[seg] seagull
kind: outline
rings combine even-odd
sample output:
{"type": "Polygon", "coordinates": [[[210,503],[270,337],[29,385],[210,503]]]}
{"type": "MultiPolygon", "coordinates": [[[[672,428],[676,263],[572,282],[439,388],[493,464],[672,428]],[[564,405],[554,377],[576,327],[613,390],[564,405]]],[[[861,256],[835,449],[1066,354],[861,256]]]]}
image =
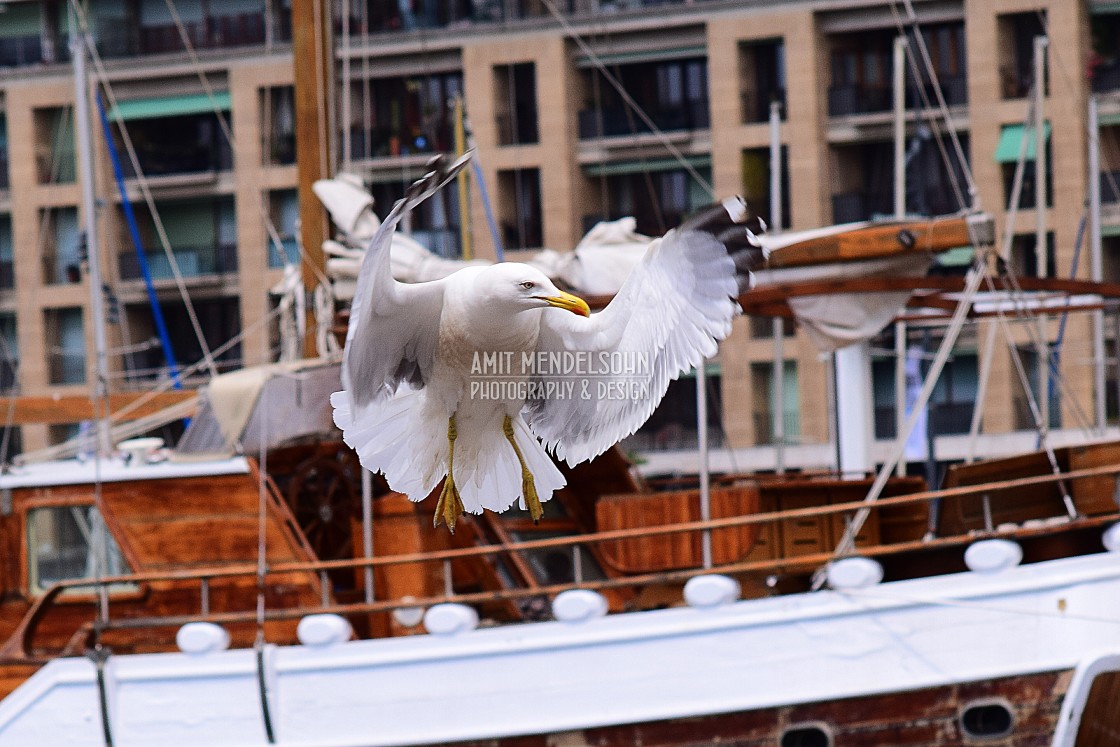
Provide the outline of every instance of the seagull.
{"type": "Polygon", "coordinates": [[[420,502],[443,481],[432,524],[446,524],[451,533],[463,512],[504,511],[517,502],[537,522],[543,514],[542,503],[566,483],[549,452],[571,465],[592,459],[638,429],[655,410],[671,381],[716,353],[718,341],[727,336],[739,308],[734,298],[750,286],[750,271],[764,261],[757,235],[765,229],[760,219],[752,219],[741,197],[719,202],[653,243],[609,305],[593,315],[584,300],[560,289],[537,268],[514,262],[462,269],[442,279],[410,285],[396,281],[391,275],[390,250],[394,229],[411,210],[450,181],[469,162],[470,152],[455,160],[438,155],[385,218],[367,248],[356,283],[342,365],[342,390],[331,395],[335,423],[366,469],[382,472],[391,488],[420,502]]]}

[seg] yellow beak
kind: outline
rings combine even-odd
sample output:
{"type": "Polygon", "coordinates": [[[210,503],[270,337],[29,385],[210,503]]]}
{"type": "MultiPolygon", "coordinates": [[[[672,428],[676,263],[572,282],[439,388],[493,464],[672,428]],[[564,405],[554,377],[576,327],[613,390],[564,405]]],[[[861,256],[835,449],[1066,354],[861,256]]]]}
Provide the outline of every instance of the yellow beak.
{"type": "Polygon", "coordinates": [[[545,297],[542,299],[551,306],[567,310],[579,315],[586,317],[590,317],[590,310],[588,304],[582,299],[574,295],[561,291],[559,296],[545,297]]]}

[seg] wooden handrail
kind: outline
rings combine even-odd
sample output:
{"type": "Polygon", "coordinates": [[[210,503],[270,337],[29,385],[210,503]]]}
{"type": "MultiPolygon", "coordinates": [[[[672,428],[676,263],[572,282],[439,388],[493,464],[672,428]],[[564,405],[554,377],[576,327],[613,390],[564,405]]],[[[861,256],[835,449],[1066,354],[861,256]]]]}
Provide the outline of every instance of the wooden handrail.
{"type": "MultiPolygon", "coordinates": [[[[967,497],[1057,482],[1120,474],[1120,464],[881,498],[875,501],[864,500],[733,517],[516,542],[378,557],[320,561],[276,563],[266,568],[266,574],[306,573],[449,560],[655,536],[707,531],[804,518],[838,515],[869,508],[874,510],[953,497],[967,497]]],[[[706,570],[696,569],[529,589],[514,589],[413,600],[406,603],[387,601],[364,605],[338,605],[323,609],[374,612],[451,600],[471,602],[497,601],[545,595],[571,588],[614,588],[685,579],[706,572],[747,572],[767,569],[786,573],[791,568],[811,570],[835,558],[832,552],[731,564],[706,570]]],[[[259,569],[255,562],[234,565],[206,567],[182,571],[152,572],[103,577],[99,579],[74,579],[56,582],[34,603],[0,652],[0,658],[19,659],[27,657],[28,645],[43,614],[64,590],[113,584],[214,579],[256,575],[259,569]]],[[[973,533],[951,537],[861,548],[855,553],[870,557],[971,541],[981,534],[973,533]]],[[[173,625],[179,620],[227,621],[225,616],[241,613],[227,613],[204,616],[178,616],[159,619],[171,621],[160,625],[173,625]]],[[[1093,526],[1120,518],[1120,513],[1076,521],[1079,526],[1093,526]]],[[[1015,536],[1028,536],[1031,530],[1020,530],[1015,536]]],[[[989,532],[982,536],[1004,535],[1009,532],[989,532]]],[[[112,628],[125,624],[113,621],[112,628]]]]}

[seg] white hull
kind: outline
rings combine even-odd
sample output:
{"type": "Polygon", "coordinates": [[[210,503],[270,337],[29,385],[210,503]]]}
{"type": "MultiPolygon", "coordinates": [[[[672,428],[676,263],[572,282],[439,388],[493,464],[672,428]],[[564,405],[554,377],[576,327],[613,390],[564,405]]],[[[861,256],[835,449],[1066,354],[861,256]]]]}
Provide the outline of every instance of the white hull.
{"type": "MultiPolygon", "coordinates": [[[[523,624],[452,634],[350,642],[324,646],[267,647],[264,658],[271,719],[277,744],[330,746],[428,743],[554,732],[856,697],[1041,672],[1067,670],[1111,660],[1120,668],[1120,648],[1120,553],[1103,553],[1015,567],[995,574],[968,573],[888,583],[850,592],[829,591],[746,601],[710,608],[686,608],[616,615],[584,621],[523,624]]],[[[195,655],[165,654],[111,657],[106,667],[106,689],[114,745],[267,745],[254,651],[238,650],[195,655]]],[[[0,745],[104,745],[95,666],[85,658],[52,661],[0,704],[0,745]]]]}

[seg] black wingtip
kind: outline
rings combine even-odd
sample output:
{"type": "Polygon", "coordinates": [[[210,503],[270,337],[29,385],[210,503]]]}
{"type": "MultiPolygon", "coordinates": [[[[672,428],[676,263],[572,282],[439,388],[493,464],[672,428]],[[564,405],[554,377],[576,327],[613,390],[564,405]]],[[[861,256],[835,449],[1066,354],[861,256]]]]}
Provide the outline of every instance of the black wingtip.
{"type": "Polygon", "coordinates": [[[467,151],[453,161],[448,154],[437,154],[428,161],[425,174],[410,185],[406,192],[406,199],[411,203],[417,203],[429,197],[458,175],[461,170],[469,163],[474,153],[473,149],[467,151]]]}

